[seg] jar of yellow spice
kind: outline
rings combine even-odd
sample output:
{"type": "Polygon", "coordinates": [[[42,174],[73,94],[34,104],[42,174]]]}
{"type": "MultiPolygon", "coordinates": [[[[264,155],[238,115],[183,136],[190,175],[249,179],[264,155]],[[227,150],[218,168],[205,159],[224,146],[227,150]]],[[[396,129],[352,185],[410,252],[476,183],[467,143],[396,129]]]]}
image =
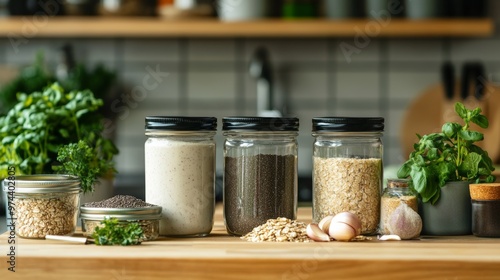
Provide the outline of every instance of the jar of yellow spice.
{"type": "Polygon", "coordinates": [[[412,189],[408,187],[409,180],[403,179],[387,179],[387,185],[382,195],[381,200],[381,207],[380,234],[391,234],[391,233],[388,227],[388,223],[389,219],[395,210],[403,203],[404,203],[417,213],[418,213],[418,203],[416,193],[412,189]]]}

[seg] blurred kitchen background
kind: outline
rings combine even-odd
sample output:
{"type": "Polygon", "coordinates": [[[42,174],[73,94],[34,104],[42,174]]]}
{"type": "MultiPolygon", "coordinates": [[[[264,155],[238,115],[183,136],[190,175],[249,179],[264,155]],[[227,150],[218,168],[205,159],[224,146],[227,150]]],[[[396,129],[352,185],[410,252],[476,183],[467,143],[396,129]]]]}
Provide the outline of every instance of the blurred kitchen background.
{"type": "MultiPolygon", "coordinates": [[[[494,21],[494,35],[481,37],[427,36],[419,37],[366,37],[265,38],[238,36],[231,38],[186,38],[166,37],[130,38],[123,36],[108,38],[37,37],[36,32],[21,42],[19,38],[3,35],[0,39],[0,88],[8,85],[21,69],[34,64],[38,54],[43,53],[43,67],[56,75],[62,75],[76,63],[84,63],[88,70],[100,65],[117,75],[110,90],[116,94],[108,102],[116,121],[109,124],[108,131],[114,136],[120,152],[116,159],[118,174],[115,184],[117,193],[128,193],[144,197],[144,120],[146,116],[161,115],[212,116],[219,118],[228,116],[257,114],[257,86],[259,78],[269,81],[277,104],[276,109],[287,115],[300,117],[299,153],[300,199],[310,200],[312,153],[311,118],[321,116],[383,116],[387,122],[383,139],[385,147],[384,164],[387,168],[401,164],[407,157],[401,143],[402,122],[409,107],[428,87],[441,83],[441,67],[444,61],[452,61],[457,69],[467,61],[483,62],[485,76],[491,83],[500,82],[500,1],[482,1],[410,0],[399,3],[407,9],[392,16],[413,19],[460,17],[489,18],[494,21]],[[269,70],[251,73],[250,66],[254,62],[269,70]],[[424,5],[415,11],[409,11],[412,1],[424,5]]],[[[303,18],[317,17],[343,20],[352,17],[369,17],[365,11],[369,2],[381,2],[383,6],[392,1],[343,1],[337,0],[317,1],[261,1],[231,0],[230,7],[234,7],[229,14],[218,13],[222,20],[233,21],[268,17],[303,18]],[[269,10],[251,6],[271,2],[269,10]],[[245,8],[241,11],[237,10],[240,4],[245,8]]],[[[227,7],[216,1],[108,1],[48,0],[62,7],[56,13],[79,14],[98,14],[95,16],[149,16],[179,18],[209,17],[219,7],[227,7]]],[[[0,24],[13,15],[29,15],[37,12],[36,7],[18,4],[31,1],[5,1],[0,1],[1,14],[0,24]]],[[[222,133],[219,128],[217,159],[218,176],[222,176],[222,133]]],[[[132,17],[128,24],[134,25],[132,17]]],[[[424,107],[420,113],[427,113],[424,107]]]]}

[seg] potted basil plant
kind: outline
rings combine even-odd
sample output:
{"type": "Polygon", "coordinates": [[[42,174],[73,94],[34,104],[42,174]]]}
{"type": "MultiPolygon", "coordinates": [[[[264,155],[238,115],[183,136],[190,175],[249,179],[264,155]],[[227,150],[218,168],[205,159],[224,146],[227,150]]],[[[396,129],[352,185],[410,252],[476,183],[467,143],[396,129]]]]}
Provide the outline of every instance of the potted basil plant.
{"type": "Polygon", "coordinates": [[[469,183],[492,182],[496,179],[491,173],[494,169],[492,161],[486,152],[475,143],[484,139],[482,132],[471,130],[471,123],[483,128],[487,128],[489,124],[488,119],[482,114],[480,108],[470,110],[458,101],[455,105],[455,111],[465,124],[451,123],[443,124],[441,132],[428,134],[423,136],[417,135],[419,140],[414,146],[414,150],[410,155],[408,160],[398,170],[398,178],[411,178],[412,186],[419,195],[420,201],[420,213],[422,217],[424,234],[435,235],[463,235],[471,233],[472,221],[472,216],[469,188],[469,183]]]}
{"type": "Polygon", "coordinates": [[[118,152],[112,141],[103,137],[103,118],[95,112],[103,105],[103,101],[95,97],[93,93],[89,90],[66,92],[59,84],[55,83],[41,91],[28,94],[18,94],[18,102],[8,112],[6,116],[0,118],[0,179],[5,178],[9,167],[14,167],[18,175],[61,173],[79,176],[83,193],[90,193],[94,191],[94,187],[99,179],[113,177],[115,172],[113,158],[118,152]]]}

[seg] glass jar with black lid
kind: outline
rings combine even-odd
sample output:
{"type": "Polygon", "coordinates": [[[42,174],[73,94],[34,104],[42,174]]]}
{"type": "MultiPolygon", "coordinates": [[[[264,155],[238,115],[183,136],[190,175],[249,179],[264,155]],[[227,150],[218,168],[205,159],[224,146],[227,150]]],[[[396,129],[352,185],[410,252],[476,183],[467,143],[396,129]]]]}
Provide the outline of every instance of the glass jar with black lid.
{"type": "Polygon", "coordinates": [[[223,121],[223,130],[226,137],[224,148],[224,215],[227,232],[234,235],[243,235],[251,231],[255,227],[264,223],[269,219],[281,217],[296,219],[297,199],[297,184],[298,180],[297,173],[297,139],[299,124],[299,120],[295,118],[249,117],[225,117],[223,121]]]}
{"type": "Polygon", "coordinates": [[[315,139],[313,149],[313,221],[318,222],[323,218],[329,215],[335,215],[341,212],[350,212],[357,215],[362,224],[362,234],[373,234],[377,232],[380,216],[380,200],[381,196],[383,168],[382,164],[383,146],[381,139],[384,127],[384,119],[379,117],[323,117],[321,118],[313,118],[313,135],[315,139]]]}
{"type": "Polygon", "coordinates": [[[169,236],[206,236],[211,232],[214,220],[215,198],[215,159],[216,145],[214,139],[217,127],[217,119],[212,117],[187,117],[165,116],[146,117],[146,134],[148,138],[145,143],[145,193],[147,202],[162,207],[159,234],[169,236]]]}

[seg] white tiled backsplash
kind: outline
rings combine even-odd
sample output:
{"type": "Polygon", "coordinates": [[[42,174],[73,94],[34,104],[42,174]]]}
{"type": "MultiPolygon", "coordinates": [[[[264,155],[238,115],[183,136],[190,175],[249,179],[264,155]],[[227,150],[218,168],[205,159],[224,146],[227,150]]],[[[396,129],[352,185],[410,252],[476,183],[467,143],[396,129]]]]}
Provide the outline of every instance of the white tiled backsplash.
{"type": "MultiPolygon", "coordinates": [[[[142,86],[141,98],[131,106],[126,107],[127,113],[120,113],[117,143],[121,152],[117,159],[117,169],[124,174],[139,174],[144,172],[144,117],[151,115],[173,115],[214,116],[220,118],[227,116],[255,114],[256,90],[255,80],[248,74],[248,63],[256,46],[266,46],[270,52],[274,75],[276,92],[287,95],[290,112],[300,118],[301,124],[299,139],[299,170],[302,175],[310,175],[312,149],[311,118],[317,116],[381,116],[386,118],[384,164],[400,164],[404,159],[399,142],[400,123],[406,108],[413,99],[428,86],[440,81],[440,65],[443,60],[451,59],[457,64],[470,59],[479,59],[485,62],[487,73],[500,75],[500,35],[489,38],[451,39],[447,38],[425,39],[395,39],[375,38],[358,54],[353,54],[348,64],[339,47],[341,43],[353,43],[353,38],[335,39],[74,39],[66,40],[32,39],[15,53],[8,39],[0,39],[0,64],[23,65],[33,62],[37,50],[43,50],[52,67],[59,61],[59,48],[66,42],[72,43],[78,60],[93,64],[101,62],[118,72],[121,80],[128,85],[128,92],[132,93],[135,86],[142,86]],[[154,70],[161,72],[159,76],[150,75],[154,70]]],[[[219,128],[218,139],[218,171],[222,170],[222,133],[219,128]]],[[[500,4],[493,3],[494,8],[495,14],[500,14],[500,4]]]]}

